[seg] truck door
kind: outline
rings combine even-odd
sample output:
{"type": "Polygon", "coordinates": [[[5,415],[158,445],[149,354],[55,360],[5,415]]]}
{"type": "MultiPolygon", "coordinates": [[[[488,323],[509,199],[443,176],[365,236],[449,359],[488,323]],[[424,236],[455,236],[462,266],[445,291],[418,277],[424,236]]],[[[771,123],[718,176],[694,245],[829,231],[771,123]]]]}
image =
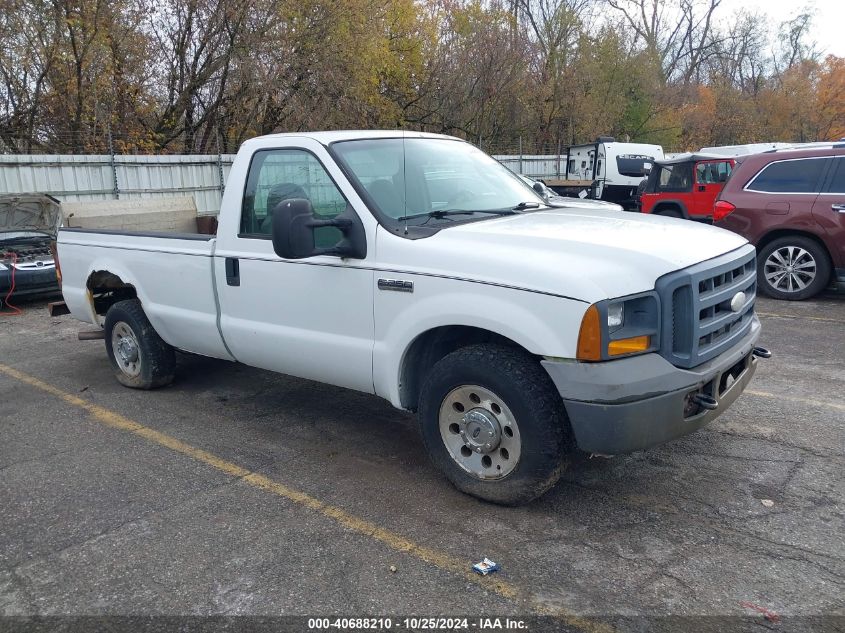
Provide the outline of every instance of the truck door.
{"type": "Polygon", "coordinates": [[[730,160],[697,161],[695,172],[695,184],[693,192],[693,205],[691,209],[691,214],[697,217],[712,217],[716,198],[721,191],[733,167],[734,161],[730,160]]]}
{"type": "MultiPolygon", "coordinates": [[[[349,203],[349,199],[335,182],[348,184],[320,145],[313,140],[300,139],[296,147],[259,150],[252,157],[242,195],[239,226],[221,223],[220,231],[232,231],[221,238],[215,257],[215,271],[221,311],[220,326],[226,343],[237,360],[253,366],[372,393],[373,303],[373,274],[365,260],[343,260],[338,257],[322,255],[299,260],[285,260],[275,254],[271,239],[271,209],[284,199],[307,198],[317,214],[328,217],[341,213],[349,203]]],[[[334,227],[320,227],[315,231],[316,246],[332,246],[340,239],[340,232],[334,227]]],[[[375,249],[368,248],[370,258],[375,249]]]]}

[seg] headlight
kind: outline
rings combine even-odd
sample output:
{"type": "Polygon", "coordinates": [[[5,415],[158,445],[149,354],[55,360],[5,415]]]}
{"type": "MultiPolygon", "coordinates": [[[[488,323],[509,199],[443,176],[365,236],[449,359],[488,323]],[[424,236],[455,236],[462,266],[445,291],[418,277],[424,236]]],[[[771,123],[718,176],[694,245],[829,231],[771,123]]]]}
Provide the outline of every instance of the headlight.
{"type": "Polygon", "coordinates": [[[624,303],[620,302],[618,303],[612,303],[607,305],[607,322],[608,330],[611,332],[621,327],[624,323],[624,303]]]}
{"type": "Polygon", "coordinates": [[[578,342],[577,359],[584,361],[599,361],[657,350],[659,338],[659,300],[656,293],[650,292],[630,297],[599,302],[590,306],[582,319],[578,342]]]}

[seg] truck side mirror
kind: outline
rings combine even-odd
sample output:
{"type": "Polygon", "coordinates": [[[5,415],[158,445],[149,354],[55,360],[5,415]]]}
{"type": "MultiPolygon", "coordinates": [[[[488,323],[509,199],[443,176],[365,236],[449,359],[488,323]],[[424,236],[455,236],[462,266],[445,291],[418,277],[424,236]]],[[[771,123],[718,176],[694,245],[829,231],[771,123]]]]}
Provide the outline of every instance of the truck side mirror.
{"type": "Polygon", "coordinates": [[[362,259],[366,257],[366,239],[363,225],[349,204],[343,212],[334,218],[320,219],[315,216],[310,200],[302,198],[282,200],[272,211],[272,241],[275,253],[280,257],[287,259],[301,259],[318,255],[332,255],[344,258],[362,259]],[[344,236],[335,246],[329,248],[317,248],[315,242],[315,228],[332,226],[338,228],[344,236]]]}
{"type": "Polygon", "coordinates": [[[547,189],[542,182],[536,181],[532,186],[533,190],[541,196],[544,200],[548,202],[549,198],[549,193],[547,189]]]}

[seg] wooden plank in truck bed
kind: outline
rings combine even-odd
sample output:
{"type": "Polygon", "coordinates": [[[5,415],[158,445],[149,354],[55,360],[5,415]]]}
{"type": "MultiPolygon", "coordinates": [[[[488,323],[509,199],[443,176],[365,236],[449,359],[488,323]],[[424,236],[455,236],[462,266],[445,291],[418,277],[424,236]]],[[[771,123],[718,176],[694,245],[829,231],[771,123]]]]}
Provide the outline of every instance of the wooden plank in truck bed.
{"type": "Polygon", "coordinates": [[[596,181],[590,180],[573,180],[551,179],[544,179],[542,182],[550,187],[592,187],[596,181]]]}

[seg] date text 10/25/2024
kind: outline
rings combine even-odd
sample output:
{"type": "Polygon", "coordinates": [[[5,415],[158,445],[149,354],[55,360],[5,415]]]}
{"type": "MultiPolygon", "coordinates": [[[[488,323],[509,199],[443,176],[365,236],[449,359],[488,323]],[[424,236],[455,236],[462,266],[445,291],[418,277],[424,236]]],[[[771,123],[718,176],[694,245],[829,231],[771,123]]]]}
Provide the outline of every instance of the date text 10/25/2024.
{"type": "Polygon", "coordinates": [[[393,619],[385,617],[351,617],[347,618],[308,618],[308,630],[314,631],[321,630],[399,630],[415,631],[436,630],[527,630],[527,625],[524,620],[512,618],[490,617],[469,618],[425,617],[410,617],[393,619]]]}

